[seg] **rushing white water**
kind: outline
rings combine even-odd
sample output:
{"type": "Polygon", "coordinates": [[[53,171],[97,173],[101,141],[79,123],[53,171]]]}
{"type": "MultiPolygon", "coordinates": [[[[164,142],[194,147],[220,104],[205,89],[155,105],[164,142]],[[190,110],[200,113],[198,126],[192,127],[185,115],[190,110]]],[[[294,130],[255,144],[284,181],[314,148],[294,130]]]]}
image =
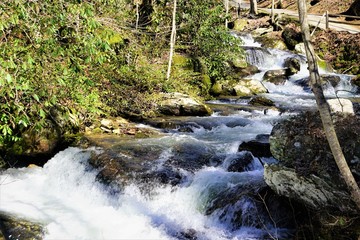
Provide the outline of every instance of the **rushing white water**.
{"type": "MultiPolygon", "coordinates": [[[[60,153],[55,157],[43,168],[37,168],[17,170],[8,170],[1,178],[1,210],[11,212],[42,223],[46,226],[47,232],[46,239],[175,239],[181,229],[185,232],[192,228],[198,232],[198,237],[205,239],[241,239],[258,236],[259,229],[247,227],[243,231],[239,230],[235,233],[230,232],[214,220],[203,215],[201,211],[201,198],[199,199],[199,192],[206,190],[209,186],[216,184],[228,184],[229,178],[233,181],[241,181],[242,179],[236,180],[239,173],[234,173],[230,176],[222,171],[214,169],[205,169],[197,174],[193,183],[190,187],[184,188],[159,187],[150,199],[142,194],[137,185],[130,185],[126,187],[120,197],[113,199],[107,195],[99,184],[95,180],[95,172],[87,172],[79,160],[86,157],[87,153],[73,147],[60,153]]],[[[254,175],[261,176],[259,169],[254,175]]]]}
{"type": "MultiPolygon", "coordinates": [[[[209,215],[204,213],[204,204],[210,201],[214,193],[209,191],[219,192],[228,187],[238,186],[245,183],[262,181],[262,165],[256,160],[249,166],[247,172],[226,172],[227,163],[216,167],[205,167],[193,174],[184,172],[189,175],[185,183],[175,187],[168,185],[154,185],[150,194],[145,194],[137,184],[133,183],[124,187],[120,194],[110,195],[106,187],[96,181],[97,171],[89,167],[87,161],[91,153],[102,151],[98,149],[89,149],[69,148],[59,153],[45,164],[43,168],[37,167],[32,168],[8,169],[0,175],[0,209],[43,224],[46,230],[45,239],[183,239],[187,236],[192,236],[198,239],[258,239],[272,231],[274,235],[281,232],[273,227],[265,229],[245,225],[234,230],[229,221],[219,220],[220,212],[209,215]]],[[[271,122],[271,117],[263,121],[257,119],[261,113],[248,114],[240,113],[227,118],[239,118],[246,117],[253,120],[250,124],[243,126],[228,127],[222,124],[231,121],[219,118],[217,127],[209,130],[201,128],[196,128],[194,133],[173,134],[153,140],[157,144],[164,146],[164,150],[154,167],[159,168],[172,155],[171,148],[172,144],[181,142],[198,141],[213,147],[218,152],[222,152],[229,155],[236,154],[240,142],[255,139],[257,134],[270,132],[272,127],[271,122]]],[[[242,208],[245,214],[250,214],[248,208],[252,205],[241,200],[244,204],[242,208]]],[[[144,139],[141,144],[149,144],[152,139],[144,139]]]]}

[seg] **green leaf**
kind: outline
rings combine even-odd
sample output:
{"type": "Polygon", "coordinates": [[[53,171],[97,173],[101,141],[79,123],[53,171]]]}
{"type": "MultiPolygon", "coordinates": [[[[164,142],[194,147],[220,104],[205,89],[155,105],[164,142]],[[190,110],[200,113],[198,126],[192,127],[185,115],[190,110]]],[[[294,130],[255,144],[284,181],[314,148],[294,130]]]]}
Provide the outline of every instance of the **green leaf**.
{"type": "Polygon", "coordinates": [[[46,116],[46,114],[44,110],[42,109],[40,109],[39,112],[39,114],[41,118],[45,118],[46,116]]]}
{"type": "Polygon", "coordinates": [[[12,83],[12,76],[10,74],[6,74],[5,78],[8,84],[9,82],[9,84],[12,83]]]}
{"type": "Polygon", "coordinates": [[[38,102],[40,102],[40,100],[37,94],[33,94],[33,98],[38,102]]]}

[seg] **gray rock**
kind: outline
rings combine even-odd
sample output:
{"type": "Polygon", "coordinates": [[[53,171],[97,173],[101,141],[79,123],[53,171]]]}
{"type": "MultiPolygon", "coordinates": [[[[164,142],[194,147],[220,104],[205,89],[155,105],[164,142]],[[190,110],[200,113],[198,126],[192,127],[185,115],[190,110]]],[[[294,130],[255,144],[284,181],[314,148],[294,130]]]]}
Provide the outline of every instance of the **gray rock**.
{"type": "Polygon", "coordinates": [[[301,67],[299,59],[298,59],[294,57],[290,57],[290,58],[285,59],[284,64],[284,66],[287,70],[287,76],[289,76],[295,74],[300,71],[301,67]]]}
{"type": "Polygon", "coordinates": [[[268,82],[270,82],[276,85],[283,85],[286,81],[288,79],[287,75],[287,69],[278,69],[274,70],[269,70],[264,74],[263,81],[268,82]]]}
{"type": "Polygon", "coordinates": [[[330,209],[343,212],[354,213],[356,208],[354,204],[351,200],[351,196],[344,189],[337,186],[333,186],[323,179],[314,175],[311,175],[306,177],[300,176],[292,169],[275,165],[265,165],[264,178],[268,186],[281,196],[285,196],[299,201],[313,209],[319,210],[330,209]]]}
{"type": "MultiPolygon", "coordinates": [[[[322,74],[320,77],[322,78],[320,79],[323,87],[326,87],[327,84],[329,84],[333,87],[335,87],[340,83],[341,79],[339,76],[335,75],[322,74]]],[[[307,78],[300,79],[295,82],[297,84],[301,86],[306,90],[310,90],[310,81],[309,77],[305,77],[307,78]]]]}
{"type": "Polygon", "coordinates": [[[162,98],[158,104],[159,112],[165,115],[178,116],[206,116],[211,115],[212,111],[204,104],[199,102],[187,95],[179,93],[163,93],[162,98]]]}

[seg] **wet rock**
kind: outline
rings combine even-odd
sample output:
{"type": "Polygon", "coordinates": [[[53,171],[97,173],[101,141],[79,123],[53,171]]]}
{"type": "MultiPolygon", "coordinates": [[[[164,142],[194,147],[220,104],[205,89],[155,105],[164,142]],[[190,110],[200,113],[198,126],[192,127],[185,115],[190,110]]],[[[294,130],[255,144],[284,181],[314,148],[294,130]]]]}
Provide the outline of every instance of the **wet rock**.
{"type": "MultiPolygon", "coordinates": [[[[335,87],[340,83],[341,79],[340,77],[336,75],[332,75],[322,74],[320,77],[322,78],[320,79],[323,86],[324,87],[326,87],[327,84],[329,84],[333,87],[335,87]]],[[[294,82],[297,84],[301,86],[306,90],[310,90],[310,81],[309,77],[305,77],[307,78],[300,79],[294,82]]]]}
{"type": "Polygon", "coordinates": [[[24,239],[41,240],[44,238],[45,230],[43,226],[41,224],[24,219],[13,216],[3,212],[1,212],[0,215],[0,238],[1,236],[1,231],[5,239],[11,240],[24,239]]]}
{"type": "Polygon", "coordinates": [[[252,98],[251,99],[249,102],[250,105],[259,106],[275,106],[275,103],[273,101],[262,96],[256,96],[252,98]]]}
{"type": "Polygon", "coordinates": [[[262,46],[262,47],[269,48],[284,50],[287,50],[287,46],[286,45],[282,39],[281,36],[279,36],[278,32],[270,32],[256,38],[255,40],[263,45],[262,46]]]}
{"type": "Polygon", "coordinates": [[[287,69],[286,72],[287,76],[289,76],[295,74],[300,71],[301,67],[299,59],[298,59],[294,57],[290,57],[290,58],[285,59],[284,63],[284,67],[287,69]]]}
{"type": "Polygon", "coordinates": [[[208,190],[211,192],[211,197],[205,205],[205,214],[217,218],[219,222],[227,224],[233,230],[243,227],[249,226],[258,228],[262,228],[264,224],[268,224],[269,227],[276,222],[277,227],[286,227],[290,228],[294,227],[294,222],[293,213],[288,202],[283,198],[277,196],[267,187],[265,185],[263,179],[253,180],[248,179],[247,183],[240,183],[217,189],[219,191],[213,191],[211,185],[208,190]],[[270,219],[272,218],[274,222],[270,219]]]}
{"type": "Polygon", "coordinates": [[[306,177],[300,176],[292,169],[275,165],[265,165],[264,178],[268,186],[281,196],[285,196],[303,203],[313,209],[319,210],[335,211],[345,213],[356,213],[356,205],[352,202],[350,194],[346,191],[344,187],[340,188],[335,185],[331,185],[331,182],[325,180],[319,177],[312,175],[306,177]]]}
{"type": "Polygon", "coordinates": [[[200,169],[204,166],[209,166],[213,162],[217,162],[215,150],[211,148],[203,143],[199,142],[188,142],[182,143],[177,145],[173,147],[172,154],[171,158],[170,156],[168,162],[169,165],[184,169],[191,172],[194,172],[200,169]]]}
{"type": "Polygon", "coordinates": [[[155,142],[147,141],[147,139],[126,139],[115,136],[105,136],[94,138],[94,136],[89,137],[90,145],[102,147],[102,153],[96,153],[94,152],[89,160],[89,164],[94,168],[99,170],[97,177],[98,181],[106,185],[110,185],[122,188],[128,181],[133,180],[136,174],[145,172],[151,169],[151,164],[159,158],[165,147],[163,147],[155,142]]]}
{"type": "Polygon", "coordinates": [[[239,58],[238,58],[231,60],[229,63],[232,69],[233,74],[232,72],[231,76],[235,79],[246,77],[260,72],[260,70],[255,66],[248,63],[247,59],[239,58]]]}
{"type": "Polygon", "coordinates": [[[159,112],[165,115],[178,116],[207,116],[212,114],[211,109],[206,106],[206,105],[199,102],[193,99],[189,96],[184,94],[178,93],[163,93],[162,98],[158,104],[159,112]]]}
{"type": "MultiPolygon", "coordinates": [[[[275,125],[272,131],[269,139],[270,143],[270,149],[273,156],[280,161],[280,163],[287,167],[294,168],[300,176],[308,176],[313,174],[337,185],[343,186],[343,180],[341,179],[339,171],[336,165],[323,130],[322,123],[320,118],[318,112],[309,112],[283,121],[275,125]]],[[[360,120],[358,116],[347,115],[343,116],[339,115],[336,118],[335,128],[346,159],[351,170],[354,174],[357,182],[360,183],[360,179],[359,175],[360,169],[359,161],[360,157],[360,120]]]]}
{"type": "Polygon", "coordinates": [[[253,161],[253,157],[251,153],[246,151],[242,151],[244,152],[241,152],[232,157],[230,160],[229,166],[227,168],[228,171],[231,172],[241,172],[245,171],[247,166],[253,161]]]}
{"type": "Polygon", "coordinates": [[[255,140],[252,140],[248,142],[245,142],[241,143],[238,150],[241,151],[250,151],[254,157],[272,157],[271,151],[270,150],[269,135],[258,135],[255,140]]]}
{"type": "Polygon", "coordinates": [[[276,70],[269,70],[264,74],[263,81],[270,82],[276,85],[283,85],[286,81],[288,79],[287,75],[287,69],[278,69],[276,70]]]}
{"type": "Polygon", "coordinates": [[[8,163],[7,167],[25,167],[31,164],[43,165],[47,160],[53,156],[60,146],[61,148],[62,141],[62,137],[60,129],[51,121],[47,121],[43,127],[39,130],[31,128],[25,131],[21,135],[21,139],[13,144],[12,146],[0,146],[0,151],[5,153],[4,158],[5,162],[8,163]]]}
{"type": "Polygon", "coordinates": [[[173,186],[175,186],[181,183],[186,177],[178,171],[177,171],[173,168],[170,166],[165,166],[158,169],[157,169],[153,171],[149,171],[139,176],[144,181],[148,183],[153,184],[157,181],[162,184],[169,184],[173,186]]]}

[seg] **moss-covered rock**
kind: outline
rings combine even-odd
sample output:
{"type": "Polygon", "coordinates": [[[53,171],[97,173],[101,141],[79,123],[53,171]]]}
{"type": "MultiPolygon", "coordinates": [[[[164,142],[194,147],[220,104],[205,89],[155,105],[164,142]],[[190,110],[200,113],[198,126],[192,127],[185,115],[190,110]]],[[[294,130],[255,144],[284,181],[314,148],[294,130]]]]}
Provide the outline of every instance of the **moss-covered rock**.
{"type": "Polygon", "coordinates": [[[278,32],[270,32],[256,38],[256,41],[261,43],[263,47],[267,48],[271,48],[283,50],[287,50],[288,49],[287,46],[281,37],[282,36],[279,36],[278,32]]]}
{"type": "Polygon", "coordinates": [[[233,30],[241,32],[244,30],[247,25],[248,24],[247,19],[242,18],[240,19],[236,19],[233,23],[233,30]]]}
{"type": "Polygon", "coordinates": [[[292,24],[290,24],[284,29],[282,33],[282,37],[289,50],[294,50],[296,45],[302,41],[301,31],[300,28],[292,24]]]}
{"type": "Polygon", "coordinates": [[[193,64],[192,63],[192,59],[190,57],[183,55],[178,54],[174,54],[172,61],[173,66],[181,67],[181,68],[189,70],[193,70],[194,68],[193,64]]]}
{"type": "Polygon", "coordinates": [[[45,230],[43,226],[39,223],[34,222],[14,216],[1,212],[0,215],[0,240],[1,238],[1,231],[5,239],[13,240],[18,239],[22,239],[41,240],[44,238],[45,230]]]}

